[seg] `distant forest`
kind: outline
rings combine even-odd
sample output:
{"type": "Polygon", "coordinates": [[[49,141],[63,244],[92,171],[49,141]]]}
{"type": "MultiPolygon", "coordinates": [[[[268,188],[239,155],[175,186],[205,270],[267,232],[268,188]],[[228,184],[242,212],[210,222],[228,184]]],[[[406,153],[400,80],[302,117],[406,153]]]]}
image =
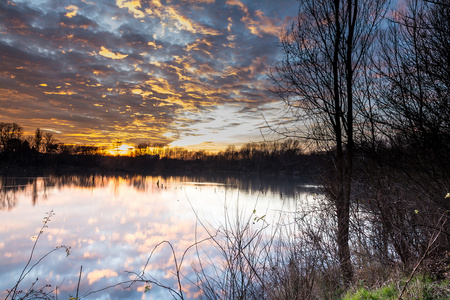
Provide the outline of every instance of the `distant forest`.
{"type": "Polygon", "coordinates": [[[172,147],[159,143],[142,143],[136,146],[134,150],[125,156],[112,155],[102,147],[86,145],[77,145],[61,143],[50,133],[44,133],[38,128],[33,136],[24,136],[22,127],[16,123],[0,123],[0,174],[13,174],[32,173],[36,174],[47,173],[55,174],[70,172],[87,173],[118,172],[155,173],[178,171],[182,172],[199,171],[266,172],[276,172],[276,174],[293,174],[309,176],[318,173],[324,155],[319,153],[305,153],[299,140],[291,139],[270,142],[248,143],[239,148],[230,145],[225,151],[211,153],[204,150],[190,151],[181,147],[172,147]]]}

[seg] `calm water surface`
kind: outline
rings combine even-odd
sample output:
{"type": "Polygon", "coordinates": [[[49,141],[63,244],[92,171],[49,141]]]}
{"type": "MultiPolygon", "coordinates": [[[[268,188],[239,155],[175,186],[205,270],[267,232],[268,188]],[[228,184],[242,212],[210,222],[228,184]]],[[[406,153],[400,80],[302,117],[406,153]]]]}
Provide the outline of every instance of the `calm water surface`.
{"type": "MultiPolygon", "coordinates": [[[[255,175],[209,175],[205,176],[75,176],[24,178],[0,177],[0,297],[6,297],[6,290],[14,286],[28,259],[34,243],[33,236],[38,235],[44,217],[51,211],[55,213],[37,244],[31,264],[59,245],[71,246],[69,257],[62,248],[48,256],[31,271],[19,288],[26,289],[38,277],[37,287],[47,284],[58,285],[58,299],[65,299],[75,295],[81,265],[83,269],[80,285],[80,294],[89,299],[162,299],[171,298],[167,291],[156,287],[145,293],[144,284],[136,284],[126,289],[121,285],[94,293],[99,290],[135,278],[131,272],[141,272],[154,248],[163,241],[172,243],[179,263],[184,251],[197,240],[207,237],[207,232],[199,225],[199,219],[207,228],[218,229],[225,220],[225,211],[234,216],[236,211],[242,212],[243,219],[264,216],[268,223],[274,223],[281,212],[286,213],[295,211],[300,199],[308,198],[317,191],[313,185],[307,184],[298,177],[263,177],[255,175]]],[[[146,274],[171,287],[176,287],[176,278],[173,274],[174,264],[169,245],[164,243],[154,251],[145,270],[146,274]]],[[[196,281],[191,267],[199,260],[193,247],[187,252],[182,266],[184,294],[187,299],[195,299],[198,291],[189,281],[196,281]]],[[[201,244],[202,253],[207,253],[213,261],[216,253],[211,245],[206,242],[201,244]]]]}

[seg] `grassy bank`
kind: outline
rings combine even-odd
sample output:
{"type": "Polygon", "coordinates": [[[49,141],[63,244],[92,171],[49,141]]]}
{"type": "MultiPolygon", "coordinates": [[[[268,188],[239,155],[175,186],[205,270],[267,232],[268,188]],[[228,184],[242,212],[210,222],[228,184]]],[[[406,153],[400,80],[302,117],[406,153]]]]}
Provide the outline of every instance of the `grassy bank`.
{"type": "Polygon", "coordinates": [[[382,283],[381,287],[377,288],[366,288],[361,283],[359,288],[357,285],[349,291],[343,296],[343,300],[389,300],[394,299],[413,300],[443,300],[450,299],[450,282],[448,279],[444,280],[437,280],[431,277],[424,275],[417,275],[410,280],[406,279],[400,280],[390,279],[391,282],[382,283]]]}

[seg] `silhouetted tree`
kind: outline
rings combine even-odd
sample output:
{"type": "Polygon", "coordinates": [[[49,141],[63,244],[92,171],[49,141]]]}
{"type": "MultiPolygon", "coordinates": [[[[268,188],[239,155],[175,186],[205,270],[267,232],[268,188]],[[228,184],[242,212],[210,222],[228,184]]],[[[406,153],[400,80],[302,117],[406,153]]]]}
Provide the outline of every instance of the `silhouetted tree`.
{"type": "Polygon", "coordinates": [[[44,136],[44,151],[47,153],[52,153],[56,152],[58,148],[57,141],[51,133],[45,133],[44,136]]]}
{"type": "Polygon", "coordinates": [[[20,138],[22,137],[23,133],[23,128],[16,123],[5,123],[1,122],[0,125],[0,150],[4,152],[8,152],[12,150],[12,149],[16,149],[20,143],[20,138]]]}
{"type": "MultiPolygon", "coordinates": [[[[380,123],[384,124],[390,132],[391,143],[401,142],[406,143],[419,149],[436,150],[444,150],[450,143],[450,57],[447,52],[450,47],[450,7],[437,4],[428,4],[423,1],[414,0],[408,1],[407,10],[398,13],[396,22],[391,24],[383,39],[381,60],[378,64],[380,73],[387,82],[383,93],[380,98],[379,107],[383,108],[380,114],[380,123]]],[[[435,1],[449,4],[450,1],[435,1]]]]}
{"type": "Polygon", "coordinates": [[[375,115],[372,121],[383,135],[379,143],[380,147],[373,154],[373,160],[366,165],[364,184],[360,185],[370,203],[375,222],[382,225],[389,242],[406,266],[413,264],[424,252],[431,237],[440,225],[438,219],[448,223],[443,228],[442,240],[437,241],[435,247],[447,249],[450,243],[448,220],[449,203],[444,196],[448,192],[450,185],[450,58],[450,8],[448,0],[436,1],[411,0],[406,2],[405,8],[394,13],[394,18],[381,37],[379,51],[374,59],[379,77],[375,115]]]}
{"type": "Polygon", "coordinates": [[[43,135],[40,129],[38,127],[35,132],[34,141],[34,145],[33,145],[35,149],[39,152],[41,150],[41,146],[43,139],[43,135]]]}
{"type": "Polygon", "coordinates": [[[297,20],[288,31],[282,35],[281,42],[284,58],[275,68],[271,75],[275,85],[274,90],[285,103],[289,113],[298,124],[297,128],[287,127],[283,134],[300,136],[308,140],[314,140],[324,147],[334,150],[333,171],[327,183],[327,191],[335,206],[338,226],[337,233],[338,254],[345,283],[348,287],[353,275],[349,245],[349,213],[352,188],[354,151],[354,127],[360,111],[365,109],[357,97],[365,72],[364,63],[377,31],[388,6],[388,0],[361,1],[355,0],[300,0],[300,7],[297,20]]]}

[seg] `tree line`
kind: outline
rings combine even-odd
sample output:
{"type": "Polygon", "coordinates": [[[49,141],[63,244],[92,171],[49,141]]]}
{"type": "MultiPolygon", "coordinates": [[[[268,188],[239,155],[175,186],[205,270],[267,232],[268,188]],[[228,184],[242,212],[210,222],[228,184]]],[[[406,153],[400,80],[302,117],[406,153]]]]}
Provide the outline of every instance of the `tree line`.
{"type": "MultiPolygon", "coordinates": [[[[61,173],[69,172],[69,170],[75,169],[83,173],[88,172],[106,172],[115,171],[156,173],[166,171],[197,171],[264,172],[272,172],[286,174],[298,174],[306,176],[316,173],[321,167],[322,154],[306,152],[300,141],[296,139],[287,139],[278,141],[262,142],[251,142],[238,147],[231,145],[222,151],[214,152],[203,150],[192,151],[181,147],[171,147],[167,144],[147,142],[139,144],[125,156],[114,156],[114,152],[98,146],[65,144],[60,142],[50,133],[45,133],[38,128],[33,136],[24,137],[22,127],[15,123],[0,123],[0,160],[8,164],[7,169],[30,167],[35,169],[61,173]]],[[[2,164],[4,170],[7,164],[2,164]]],[[[120,146],[119,142],[114,146],[120,146]]]]}
{"type": "MultiPolygon", "coordinates": [[[[303,147],[299,140],[289,139],[280,141],[264,142],[253,142],[247,143],[239,148],[233,145],[228,146],[225,151],[211,152],[204,150],[191,151],[182,147],[172,147],[163,143],[154,143],[148,142],[139,144],[126,155],[130,156],[141,156],[150,155],[164,158],[186,160],[199,160],[211,157],[218,159],[231,160],[238,160],[251,159],[257,157],[281,156],[288,157],[293,157],[303,154],[303,147]]],[[[16,123],[10,123],[0,122],[0,154],[6,155],[16,153],[33,151],[41,153],[64,154],[79,155],[77,154],[90,155],[105,155],[105,148],[97,146],[68,144],[59,142],[52,133],[43,132],[40,128],[36,129],[34,136],[23,137],[23,127],[16,123]]],[[[116,146],[120,146],[122,142],[115,142],[116,146]]]]}

